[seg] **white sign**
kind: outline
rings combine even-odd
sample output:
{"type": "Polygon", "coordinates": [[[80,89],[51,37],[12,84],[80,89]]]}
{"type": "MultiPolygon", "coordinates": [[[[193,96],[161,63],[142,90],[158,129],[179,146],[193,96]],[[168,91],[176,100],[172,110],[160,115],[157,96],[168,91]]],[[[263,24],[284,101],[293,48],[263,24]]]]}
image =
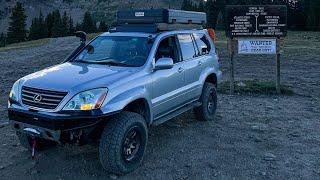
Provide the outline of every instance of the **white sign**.
{"type": "Polygon", "coordinates": [[[277,47],[276,43],[276,39],[239,39],[238,42],[238,53],[241,54],[276,54],[276,47],[277,47]]]}
{"type": "Polygon", "coordinates": [[[135,12],[135,16],[138,17],[144,17],[144,12],[135,12]]]}

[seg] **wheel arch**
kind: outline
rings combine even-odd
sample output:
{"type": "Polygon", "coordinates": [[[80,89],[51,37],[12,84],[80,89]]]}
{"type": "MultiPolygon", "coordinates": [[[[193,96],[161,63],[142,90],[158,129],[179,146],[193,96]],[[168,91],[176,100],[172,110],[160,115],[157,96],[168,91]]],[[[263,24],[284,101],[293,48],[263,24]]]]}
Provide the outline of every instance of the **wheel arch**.
{"type": "Polygon", "coordinates": [[[212,73],[208,74],[204,82],[208,82],[213,84],[217,87],[218,82],[217,79],[217,75],[215,73],[212,73]]]}
{"type": "Polygon", "coordinates": [[[147,125],[150,125],[152,121],[151,111],[149,103],[146,98],[138,98],[130,102],[126,105],[124,106],[123,111],[125,111],[134,112],[139,114],[143,116],[145,120],[147,125]]]}

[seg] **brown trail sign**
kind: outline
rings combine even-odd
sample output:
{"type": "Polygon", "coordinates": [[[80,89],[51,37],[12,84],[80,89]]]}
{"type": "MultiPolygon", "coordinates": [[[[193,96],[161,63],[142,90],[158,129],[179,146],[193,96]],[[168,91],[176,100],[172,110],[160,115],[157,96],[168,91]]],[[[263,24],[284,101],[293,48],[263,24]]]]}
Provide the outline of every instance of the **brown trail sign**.
{"type": "Polygon", "coordinates": [[[264,6],[256,5],[249,6],[231,5],[226,7],[226,19],[227,25],[226,30],[226,34],[228,38],[228,47],[230,54],[230,91],[232,95],[234,92],[234,63],[233,61],[236,48],[239,54],[272,54],[276,55],[276,85],[277,93],[281,94],[280,85],[280,46],[283,42],[283,37],[287,36],[287,7],[285,6],[268,5],[264,6]]]}
{"type": "Polygon", "coordinates": [[[237,5],[233,6],[226,6],[226,21],[228,25],[226,31],[227,36],[232,38],[233,37],[285,37],[287,33],[287,6],[246,6],[237,5]]]}

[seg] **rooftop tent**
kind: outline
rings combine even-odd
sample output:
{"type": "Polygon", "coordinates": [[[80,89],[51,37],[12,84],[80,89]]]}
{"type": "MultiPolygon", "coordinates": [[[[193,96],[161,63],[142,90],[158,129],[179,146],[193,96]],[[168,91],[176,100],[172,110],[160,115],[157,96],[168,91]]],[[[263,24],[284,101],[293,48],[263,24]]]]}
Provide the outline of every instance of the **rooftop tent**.
{"type": "Polygon", "coordinates": [[[118,25],[114,31],[120,32],[125,32],[129,31],[134,32],[148,32],[150,33],[160,31],[172,30],[191,29],[199,29],[204,27],[202,27],[206,22],[206,13],[198,12],[187,11],[167,9],[152,9],[148,10],[134,10],[118,11],[117,16],[117,23],[118,25]]]}

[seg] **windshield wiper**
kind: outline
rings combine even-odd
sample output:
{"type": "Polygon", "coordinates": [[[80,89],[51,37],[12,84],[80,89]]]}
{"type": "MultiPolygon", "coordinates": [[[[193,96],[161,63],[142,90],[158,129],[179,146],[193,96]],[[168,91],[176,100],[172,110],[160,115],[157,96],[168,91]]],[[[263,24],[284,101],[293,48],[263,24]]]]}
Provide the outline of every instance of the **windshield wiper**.
{"type": "Polygon", "coordinates": [[[77,61],[78,62],[86,63],[95,64],[101,64],[114,66],[118,66],[133,67],[137,67],[133,65],[131,65],[124,63],[114,60],[110,59],[111,58],[105,58],[103,59],[91,61],[87,61],[83,60],[77,61]],[[111,60],[104,61],[102,61],[107,59],[109,59],[111,60]]]}

